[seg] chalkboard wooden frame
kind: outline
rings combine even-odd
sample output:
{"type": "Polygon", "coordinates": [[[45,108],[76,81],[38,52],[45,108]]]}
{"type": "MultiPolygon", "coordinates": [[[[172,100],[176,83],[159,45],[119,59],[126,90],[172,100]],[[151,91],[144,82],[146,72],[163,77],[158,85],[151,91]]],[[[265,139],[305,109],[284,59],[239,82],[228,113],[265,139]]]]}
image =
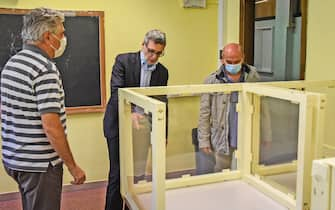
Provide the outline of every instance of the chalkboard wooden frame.
{"type": "MultiPolygon", "coordinates": [[[[99,25],[98,27],[99,31],[99,40],[96,42],[100,45],[96,47],[98,47],[99,55],[98,61],[99,69],[96,70],[100,72],[96,72],[99,77],[100,81],[97,82],[99,87],[94,87],[99,89],[100,98],[98,96],[99,103],[90,105],[91,104],[80,105],[82,104],[71,106],[66,105],[66,114],[80,113],[99,112],[104,112],[106,103],[106,98],[105,75],[105,50],[104,15],[104,11],[62,11],[65,15],[65,25],[67,17],[71,18],[82,17],[91,17],[96,18],[99,25]]],[[[0,14],[17,15],[24,15],[30,12],[30,9],[20,9],[0,8],[0,14]]],[[[64,84],[64,77],[63,82],[66,96],[67,94],[66,84],[64,84]]],[[[77,78],[71,78],[72,81],[77,78]]],[[[5,28],[1,29],[5,31],[5,28]]],[[[60,69],[60,70],[62,74],[62,69],[60,69]]],[[[84,94],[85,98],[85,92],[84,94]]]]}

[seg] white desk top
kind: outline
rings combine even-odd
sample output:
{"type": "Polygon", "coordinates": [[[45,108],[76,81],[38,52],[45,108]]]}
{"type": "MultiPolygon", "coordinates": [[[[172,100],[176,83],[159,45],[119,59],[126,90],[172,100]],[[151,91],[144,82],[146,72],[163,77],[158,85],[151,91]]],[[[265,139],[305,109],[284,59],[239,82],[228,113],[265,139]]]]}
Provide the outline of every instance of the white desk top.
{"type": "MultiPolygon", "coordinates": [[[[275,201],[265,195],[246,183],[240,180],[236,181],[231,181],[209,184],[171,190],[166,191],[166,210],[221,210],[219,209],[228,210],[287,210],[287,209],[275,201]]],[[[137,196],[146,210],[150,210],[151,200],[151,192],[137,196]]]]}

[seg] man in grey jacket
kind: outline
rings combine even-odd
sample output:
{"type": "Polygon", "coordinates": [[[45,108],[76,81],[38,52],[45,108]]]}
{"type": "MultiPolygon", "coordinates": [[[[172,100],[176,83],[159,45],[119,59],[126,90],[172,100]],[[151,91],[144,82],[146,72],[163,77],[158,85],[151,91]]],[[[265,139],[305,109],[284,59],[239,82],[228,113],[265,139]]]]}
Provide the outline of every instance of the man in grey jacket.
{"type": "MultiPolygon", "coordinates": [[[[232,155],[237,147],[237,118],[236,105],[238,102],[238,92],[232,92],[231,94],[219,93],[210,93],[201,95],[199,123],[198,126],[198,134],[199,148],[202,155],[212,160],[207,162],[206,163],[207,172],[217,172],[231,167],[232,155]]],[[[205,81],[206,84],[232,83],[241,82],[255,82],[261,80],[254,66],[244,64],[244,54],[240,45],[236,43],[229,43],[223,48],[222,55],[222,65],[218,70],[207,77],[205,81]]]]}

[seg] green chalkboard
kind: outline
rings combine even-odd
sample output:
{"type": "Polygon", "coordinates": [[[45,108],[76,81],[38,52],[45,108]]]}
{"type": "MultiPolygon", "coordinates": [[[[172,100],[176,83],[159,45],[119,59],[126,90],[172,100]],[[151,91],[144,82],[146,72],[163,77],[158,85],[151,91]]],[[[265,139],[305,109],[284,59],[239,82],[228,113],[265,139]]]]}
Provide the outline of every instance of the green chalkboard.
{"type": "MultiPolygon", "coordinates": [[[[105,70],[104,47],[104,13],[95,11],[88,12],[72,11],[64,11],[65,15],[65,34],[68,41],[67,47],[64,53],[61,57],[54,60],[61,73],[65,92],[65,102],[67,109],[67,113],[90,112],[97,112],[104,111],[105,103],[105,70]]],[[[22,49],[21,29],[22,25],[23,15],[29,12],[29,10],[11,9],[0,9],[0,24],[2,27],[2,31],[0,34],[0,72],[8,59],[22,49]]]]}

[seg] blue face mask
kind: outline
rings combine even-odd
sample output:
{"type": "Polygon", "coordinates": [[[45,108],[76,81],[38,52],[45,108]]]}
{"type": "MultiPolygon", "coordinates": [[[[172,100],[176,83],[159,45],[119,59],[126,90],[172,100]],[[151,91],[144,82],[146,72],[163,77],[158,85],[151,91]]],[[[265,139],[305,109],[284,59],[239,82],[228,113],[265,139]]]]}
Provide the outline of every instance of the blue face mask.
{"type": "Polygon", "coordinates": [[[231,74],[237,74],[241,69],[242,65],[240,64],[225,64],[225,70],[229,72],[231,74]]]}

